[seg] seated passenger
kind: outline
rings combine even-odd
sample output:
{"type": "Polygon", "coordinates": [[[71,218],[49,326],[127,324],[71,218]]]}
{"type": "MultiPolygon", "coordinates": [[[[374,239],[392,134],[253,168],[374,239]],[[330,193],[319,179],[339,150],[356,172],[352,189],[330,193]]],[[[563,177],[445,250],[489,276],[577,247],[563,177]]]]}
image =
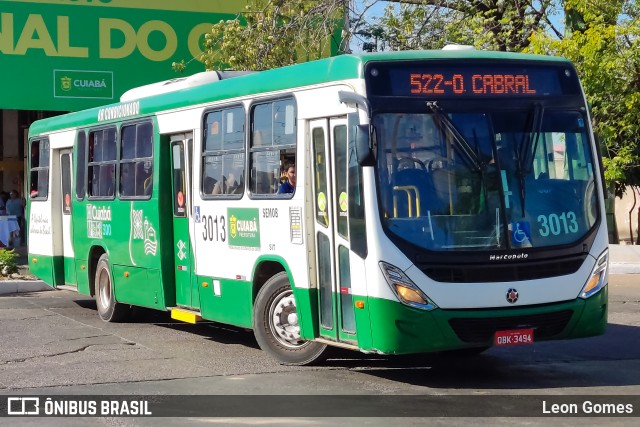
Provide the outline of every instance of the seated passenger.
{"type": "Polygon", "coordinates": [[[279,194],[291,193],[295,193],[296,181],[296,168],[294,163],[288,163],[285,169],[286,173],[286,178],[284,182],[279,186],[278,191],[279,194]]]}
{"type": "Polygon", "coordinates": [[[203,193],[208,195],[210,194],[214,194],[213,192],[217,181],[215,178],[208,176],[204,178],[203,187],[203,193]]]}
{"type": "Polygon", "coordinates": [[[215,183],[213,190],[211,194],[241,194],[243,189],[242,186],[243,184],[242,180],[241,173],[238,173],[240,168],[235,168],[228,172],[226,178],[224,175],[222,180],[215,183]],[[237,179],[236,176],[240,176],[240,180],[237,179]]]}

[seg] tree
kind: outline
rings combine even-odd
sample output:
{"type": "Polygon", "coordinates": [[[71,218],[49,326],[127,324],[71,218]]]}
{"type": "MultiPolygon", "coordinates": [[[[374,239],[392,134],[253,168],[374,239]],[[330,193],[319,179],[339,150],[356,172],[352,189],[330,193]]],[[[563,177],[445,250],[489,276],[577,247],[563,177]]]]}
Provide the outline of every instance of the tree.
{"type": "Polygon", "coordinates": [[[638,112],[640,105],[640,11],[634,0],[619,0],[607,2],[596,0],[565,0],[567,21],[566,34],[559,39],[539,30],[531,38],[529,52],[564,56],[575,64],[590,106],[593,125],[604,146],[603,161],[605,168],[605,177],[608,182],[615,182],[616,195],[621,196],[627,185],[640,185],[640,122],[638,112]]]}
{"type": "Polygon", "coordinates": [[[520,51],[529,45],[529,38],[532,32],[542,29],[559,32],[551,23],[550,15],[557,11],[557,0],[526,1],[528,0],[399,0],[389,2],[382,19],[355,33],[366,39],[368,34],[376,34],[376,47],[381,50],[438,49],[448,43],[469,44],[481,49],[507,51],[520,51]]]}
{"type": "MultiPolygon", "coordinates": [[[[250,0],[242,13],[231,20],[221,21],[213,26],[211,31],[205,35],[204,52],[199,59],[205,64],[206,69],[263,70],[321,58],[344,51],[341,34],[342,22],[348,1],[344,0],[317,1],[301,0],[250,0]]],[[[184,62],[174,64],[174,68],[181,72],[186,66],[184,62]]]]}
{"type": "MultiPolygon", "coordinates": [[[[449,42],[474,45],[479,48],[508,51],[518,51],[529,45],[529,34],[541,28],[556,30],[550,23],[549,14],[553,12],[557,0],[406,0],[374,0],[363,4],[354,0],[249,0],[245,10],[233,19],[219,22],[205,35],[204,52],[199,59],[210,69],[261,70],[320,58],[349,51],[352,36],[358,37],[365,51],[440,48],[449,42]],[[365,19],[367,10],[376,3],[388,3],[384,16],[370,23],[365,19]]],[[[183,71],[187,65],[183,62],[173,64],[176,70],[183,71]]]]}

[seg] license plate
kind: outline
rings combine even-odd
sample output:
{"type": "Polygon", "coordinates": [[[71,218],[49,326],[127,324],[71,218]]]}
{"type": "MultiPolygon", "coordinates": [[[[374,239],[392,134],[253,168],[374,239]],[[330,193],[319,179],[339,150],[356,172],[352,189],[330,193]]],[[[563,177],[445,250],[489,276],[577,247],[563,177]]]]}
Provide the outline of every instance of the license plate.
{"type": "Polygon", "coordinates": [[[520,345],[524,345],[533,344],[534,341],[533,336],[533,329],[531,328],[529,329],[510,330],[500,331],[496,331],[494,338],[494,345],[499,346],[520,345]]]}

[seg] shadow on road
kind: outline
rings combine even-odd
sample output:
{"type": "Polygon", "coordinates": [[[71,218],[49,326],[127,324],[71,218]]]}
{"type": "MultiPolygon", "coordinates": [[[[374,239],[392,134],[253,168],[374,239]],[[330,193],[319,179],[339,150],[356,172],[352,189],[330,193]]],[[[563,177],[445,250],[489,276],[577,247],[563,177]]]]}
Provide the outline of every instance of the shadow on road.
{"type": "MultiPolygon", "coordinates": [[[[126,323],[141,324],[154,324],[161,327],[196,334],[211,341],[223,344],[233,344],[244,345],[254,348],[259,348],[252,332],[243,328],[233,326],[210,321],[205,321],[199,322],[195,325],[175,320],[171,318],[170,313],[163,311],[141,307],[132,307],[130,315],[126,320],[126,323]]],[[[96,311],[98,317],[95,299],[83,299],[73,301],[80,307],[96,311]]]]}
{"type": "Polygon", "coordinates": [[[521,389],[525,390],[553,388],[640,385],[640,370],[635,362],[640,362],[640,327],[614,324],[609,324],[606,334],[602,336],[575,340],[542,342],[529,346],[505,348],[493,348],[482,354],[474,357],[454,357],[445,353],[388,357],[376,356],[364,358],[356,358],[348,353],[341,352],[338,359],[329,360],[328,364],[362,371],[368,374],[394,381],[421,386],[436,388],[482,389],[521,389]]]}
{"type": "MultiPolygon", "coordinates": [[[[333,348],[330,356],[320,368],[343,368],[402,383],[434,388],[480,389],[521,389],[525,390],[553,388],[640,385],[640,359],[640,327],[616,324],[609,324],[606,334],[602,336],[575,340],[541,342],[528,346],[492,348],[480,355],[471,357],[457,357],[447,353],[424,354],[400,356],[380,356],[333,348]]],[[[253,349],[259,348],[251,331],[246,329],[207,321],[193,325],[172,320],[167,312],[135,307],[128,322],[154,324],[161,327],[199,335],[215,343],[243,345],[253,349]]],[[[83,299],[75,301],[80,307],[96,310],[95,300],[83,299]]]]}

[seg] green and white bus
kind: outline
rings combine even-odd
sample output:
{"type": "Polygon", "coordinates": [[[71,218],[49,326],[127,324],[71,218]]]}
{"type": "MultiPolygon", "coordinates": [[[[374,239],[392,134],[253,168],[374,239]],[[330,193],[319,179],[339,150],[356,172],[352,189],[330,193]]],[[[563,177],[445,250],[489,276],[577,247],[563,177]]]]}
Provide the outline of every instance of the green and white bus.
{"type": "Polygon", "coordinates": [[[37,121],[29,130],[29,265],[32,272],[53,287],[71,288],[96,299],[99,316],[105,321],[122,321],[132,305],[170,311],[173,318],[190,322],[208,320],[253,329],[259,345],[282,363],[305,364],[321,361],[329,345],[380,354],[403,354],[454,350],[472,355],[490,347],[603,334],[607,321],[608,247],[600,163],[583,92],[573,64],[561,58],[459,49],[347,55],[256,73],[210,72],[130,90],[116,104],[37,121]],[[284,166],[293,161],[298,168],[293,193],[279,193],[284,166]]]}

